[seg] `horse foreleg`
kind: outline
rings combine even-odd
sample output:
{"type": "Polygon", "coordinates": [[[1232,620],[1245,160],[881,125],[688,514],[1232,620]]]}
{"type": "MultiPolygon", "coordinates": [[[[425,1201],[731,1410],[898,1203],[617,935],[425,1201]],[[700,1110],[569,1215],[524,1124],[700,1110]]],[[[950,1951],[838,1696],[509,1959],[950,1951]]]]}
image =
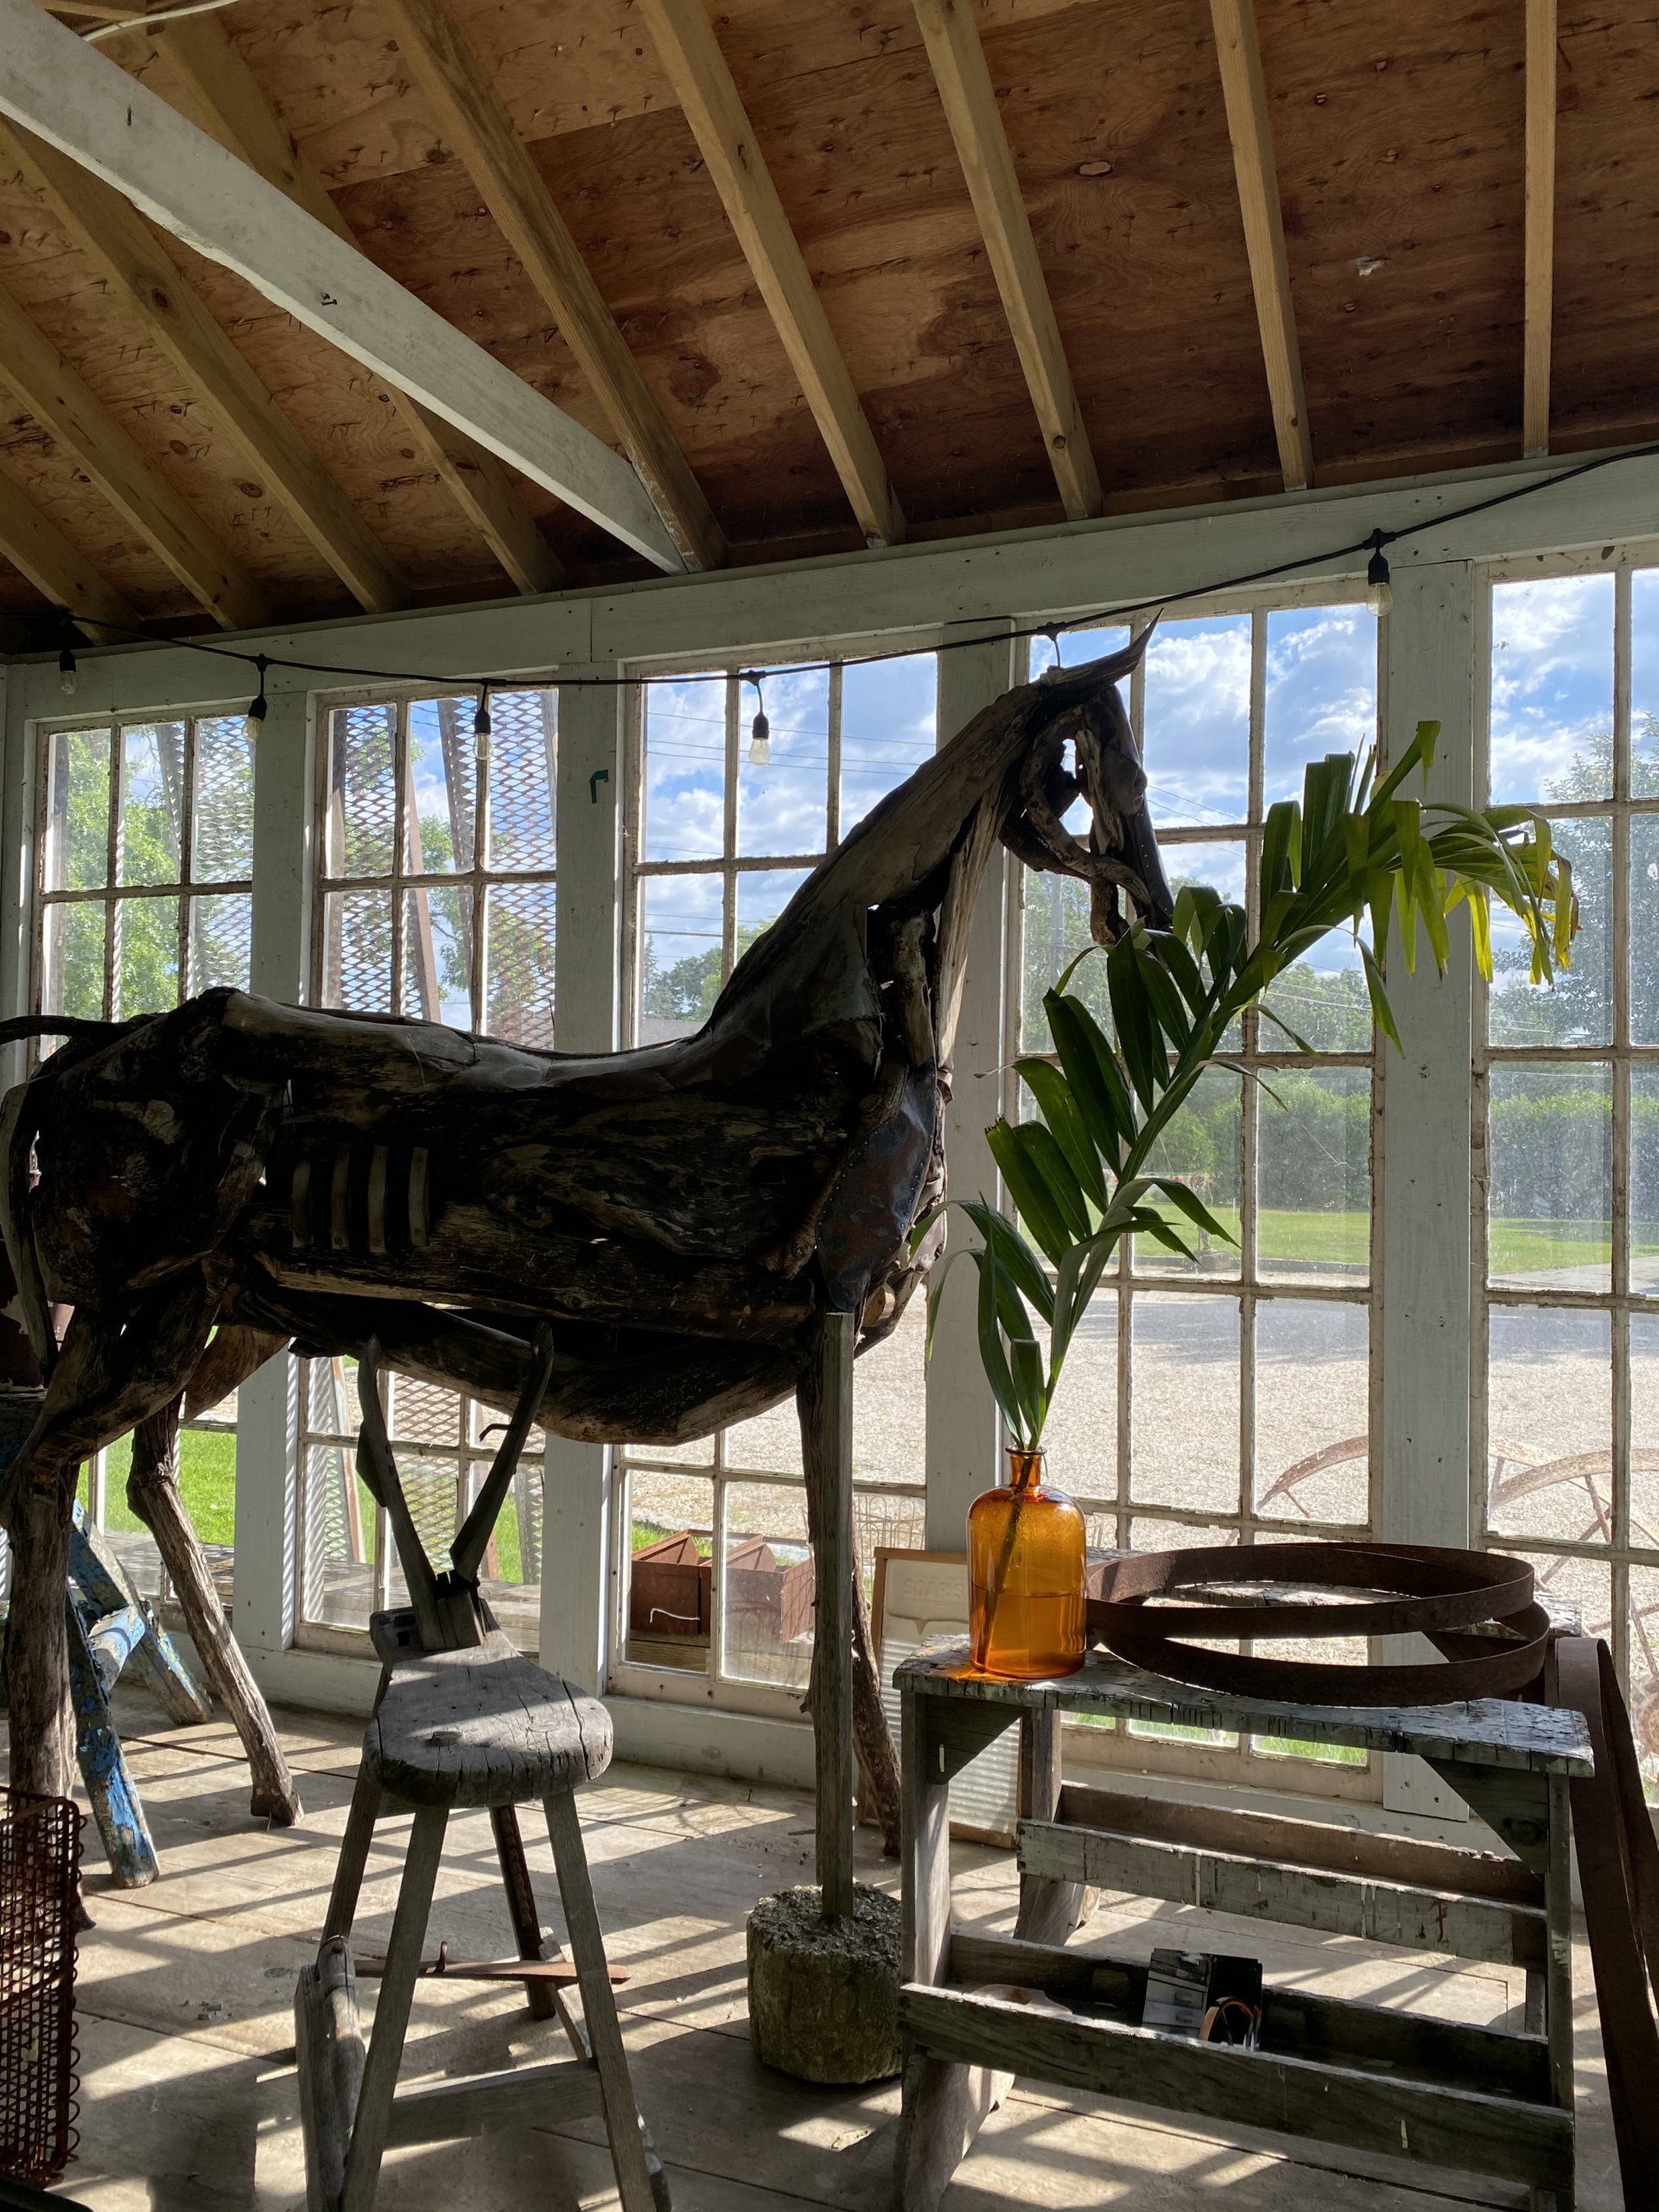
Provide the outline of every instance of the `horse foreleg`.
{"type": "Polygon", "coordinates": [[[303,1809],[265,1703],[231,1630],[198,1539],[184,1510],[177,1483],[180,1402],[177,1398],[137,1426],[126,1494],[130,1507],[152,1532],[203,1669],[229,1713],[245,1747],[252,1779],[251,1813],[285,1826],[297,1821],[303,1809]]]}

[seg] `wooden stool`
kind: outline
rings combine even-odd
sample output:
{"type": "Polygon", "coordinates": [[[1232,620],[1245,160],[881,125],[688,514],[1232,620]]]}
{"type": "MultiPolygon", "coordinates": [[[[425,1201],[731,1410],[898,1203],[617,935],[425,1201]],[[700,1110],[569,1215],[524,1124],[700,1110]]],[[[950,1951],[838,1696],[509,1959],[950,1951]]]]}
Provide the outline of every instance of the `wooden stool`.
{"type": "Polygon", "coordinates": [[[519,1655],[493,1621],[476,1587],[477,1564],[547,1377],[549,1338],[480,1497],[452,1548],[453,1572],[435,1578],[410,1520],[379,1418],[374,1346],[360,1365],[365,1416],[359,1468],[392,1522],[413,1604],[404,1611],[375,1616],[372,1632],[385,1669],[376,1711],[367,1731],[317,1964],[302,1970],[295,1999],[309,2212],[370,2212],[386,2148],[452,2139],[513,2123],[541,2126],[602,2115],[624,2212],[671,2212],[667,2180],[637,2111],[573,1795],[610,1764],[613,1732],[605,1707],[519,1655]],[[574,2056],[394,2094],[444,1836],[453,1808],[489,1808],[520,1961],[543,1960],[541,1934],[515,1808],[534,1800],[544,1808],[574,1964],[527,1975],[531,2012],[562,2019],[574,2056]],[[415,1815],[367,2053],[359,2024],[350,1935],[376,1821],[388,1798],[415,1815]],[[558,1986],[573,1979],[581,1988],[582,2019],[571,2011],[558,1986]]]}

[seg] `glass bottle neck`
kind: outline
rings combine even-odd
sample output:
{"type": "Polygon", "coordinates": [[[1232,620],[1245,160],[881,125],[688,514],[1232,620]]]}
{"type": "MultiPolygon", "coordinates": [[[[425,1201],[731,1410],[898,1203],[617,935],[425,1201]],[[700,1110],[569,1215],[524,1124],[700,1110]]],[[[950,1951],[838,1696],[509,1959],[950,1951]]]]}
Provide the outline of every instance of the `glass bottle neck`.
{"type": "Polygon", "coordinates": [[[1038,1488],[1042,1484],[1046,1455],[1041,1448],[1028,1449],[1010,1445],[1007,1447],[1009,1465],[1008,1484],[1015,1491],[1038,1488]]]}

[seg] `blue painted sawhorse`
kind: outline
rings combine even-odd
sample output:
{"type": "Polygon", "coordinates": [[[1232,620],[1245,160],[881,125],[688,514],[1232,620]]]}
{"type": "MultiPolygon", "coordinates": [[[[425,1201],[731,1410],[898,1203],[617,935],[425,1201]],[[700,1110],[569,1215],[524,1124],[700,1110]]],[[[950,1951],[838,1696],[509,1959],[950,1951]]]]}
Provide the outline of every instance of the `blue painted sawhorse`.
{"type": "Polygon", "coordinates": [[[71,1696],[75,1718],[78,1763],[118,1887],[143,1887],[156,1878],[160,1867],[137,1789],[128,1770],[109,1700],[123,1669],[155,1695],[175,1726],[196,1725],[212,1719],[212,1708],[149,1605],[138,1594],[104,1533],[92,1525],[77,1503],[69,1546],[69,1588],[67,1597],[71,1696]]]}

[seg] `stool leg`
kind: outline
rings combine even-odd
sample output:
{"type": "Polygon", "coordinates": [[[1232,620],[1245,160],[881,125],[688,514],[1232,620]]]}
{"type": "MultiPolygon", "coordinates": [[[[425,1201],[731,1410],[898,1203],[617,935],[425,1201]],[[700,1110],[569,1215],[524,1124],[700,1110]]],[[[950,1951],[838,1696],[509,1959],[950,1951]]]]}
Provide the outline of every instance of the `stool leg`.
{"type": "Polygon", "coordinates": [[[323,1933],[323,1941],[350,1936],[383,1795],[380,1784],[370,1775],[366,1764],[360,1762],[336,1868],[323,1933]]]}
{"type": "MultiPolygon", "coordinates": [[[[541,1960],[546,1955],[515,1807],[507,1805],[490,1808],[491,1822],[518,1954],[522,1961],[541,1960]]],[[[531,1980],[526,1986],[527,2002],[532,2017],[542,2021],[554,2017],[556,2011],[554,1989],[544,1982],[531,1980]]]]}
{"type": "Polygon", "coordinates": [[[340,2212],[371,2212],[389,2132],[393,2098],[448,1815],[446,1808],[422,1808],[416,1811],[386,1957],[346,2166],[340,2212]]]}
{"type": "Polygon", "coordinates": [[[577,1971],[588,2036],[598,2070],[603,2108],[622,2212],[661,2212],[648,2164],[644,2129],[633,2093],[573,1794],[567,1789],[549,1794],[544,1807],[573,1960],[577,1971]]]}

